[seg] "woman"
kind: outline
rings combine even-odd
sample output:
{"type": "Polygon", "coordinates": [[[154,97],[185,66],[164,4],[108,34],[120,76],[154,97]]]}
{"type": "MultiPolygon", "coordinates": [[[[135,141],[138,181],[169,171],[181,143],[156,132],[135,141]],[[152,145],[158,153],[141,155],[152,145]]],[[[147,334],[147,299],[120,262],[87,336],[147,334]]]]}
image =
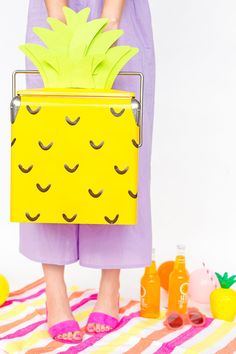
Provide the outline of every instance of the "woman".
{"type": "MultiPolygon", "coordinates": [[[[124,29],[124,35],[118,40],[118,44],[125,44],[140,48],[140,52],[127,63],[124,70],[143,72],[145,78],[144,101],[144,112],[143,145],[139,151],[139,178],[138,221],[136,225],[98,225],[32,224],[24,223],[20,224],[20,251],[27,257],[42,264],[46,282],[47,309],[49,329],[53,326],[57,329],[53,336],[57,341],[65,340],[73,343],[81,340],[80,328],[75,326],[56,326],[67,321],[72,324],[75,322],[70,309],[64,278],[64,269],[65,265],[79,260],[82,266],[101,269],[101,278],[97,302],[87,325],[87,331],[91,333],[111,330],[116,325],[119,311],[119,277],[121,268],[128,268],[145,267],[151,263],[152,233],[150,192],[150,167],[154,108],[155,64],[154,49],[150,14],[148,0],[44,0],[30,0],[27,31],[27,42],[40,42],[31,29],[36,26],[47,27],[46,19],[48,15],[64,21],[62,6],[70,6],[73,10],[78,11],[85,7],[91,7],[91,14],[90,19],[105,17],[111,19],[106,30],[120,28],[124,29]]],[[[139,87],[138,80],[118,76],[113,88],[136,92],[138,97],[139,87]]],[[[42,86],[41,79],[33,76],[27,78],[27,84],[30,89],[42,86]]],[[[27,69],[33,69],[32,64],[27,61],[27,69]]]]}

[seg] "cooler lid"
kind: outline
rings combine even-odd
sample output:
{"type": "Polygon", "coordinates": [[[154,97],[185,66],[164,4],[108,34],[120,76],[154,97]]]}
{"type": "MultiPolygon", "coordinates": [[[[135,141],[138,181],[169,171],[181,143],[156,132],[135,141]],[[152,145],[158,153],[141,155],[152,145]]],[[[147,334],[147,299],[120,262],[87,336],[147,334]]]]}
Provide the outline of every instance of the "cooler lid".
{"type": "Polygon", "coordinates": [[[17,94],[21,96],[58,96],[83,97],[119,97],[126,98],[135,97],[135,93],[121,90],[111,89],[92,89],[72,88],[42,88],[38,89],[33,89],[21,90],[17,91],[17,94]]]}

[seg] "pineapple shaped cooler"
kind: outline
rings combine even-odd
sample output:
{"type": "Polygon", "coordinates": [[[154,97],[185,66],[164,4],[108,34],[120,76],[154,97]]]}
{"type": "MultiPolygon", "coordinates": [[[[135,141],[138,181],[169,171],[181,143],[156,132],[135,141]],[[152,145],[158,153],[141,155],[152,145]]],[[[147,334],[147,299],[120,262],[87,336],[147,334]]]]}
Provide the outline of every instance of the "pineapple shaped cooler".
{"type": "MultiPolygon", "coordinates": [[[[11,105],[11,221],[20,222],[53,223],[132,224],[137,223],[138,181],[138,149],[142,143],[142,105],[134,98],[134,93],[111,89],[113,82],[123,66],[138,50],[127,46],[111,46],[122,34],[122,30],[102,31],[108,22],[105,18],[87,22],[89,11],[88,7],[77,14],[65,6],[64,10],[66,24],[54,19],[47,19],[53,30],[38,28],[34,29],[46,46],[27,44],[20,47],[37,67],[44,82],[45,88],[19,91],[15,95],[16,73],[31,73],[27,71],[16,71],[13,75],[13,89],[14,95],[11,105]]],[[[140,99],[142,100],[143,77],[141,73],[137,73],[140,77],[141,81],[140,99]]],[[[126,75],[136,73],[122,73],[126,75]]],[[[38,72],[32,71],[32,75],[38,72]]]]}

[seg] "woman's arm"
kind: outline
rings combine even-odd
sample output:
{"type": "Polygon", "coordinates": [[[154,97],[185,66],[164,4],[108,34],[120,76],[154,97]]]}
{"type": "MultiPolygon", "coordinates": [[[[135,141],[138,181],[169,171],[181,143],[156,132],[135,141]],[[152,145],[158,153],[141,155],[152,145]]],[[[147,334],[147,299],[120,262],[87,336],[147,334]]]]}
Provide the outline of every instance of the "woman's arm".
{"type": "Polygon", "coordinates": [[[65,20],[63,12],[63,6],[68,6],[68,0],[45,0],[45,4],[47,9],[48,15],[50,17],[56,18],[62,21],[66,21],[65,20]]]}
{"type": "Polygon", "coordinates": [[[119,27],[120,22],[122,14],[123,9],[125,4],[125,0],[104,0],[104,2],[101,17],[104,17],[110,19],[110,21],[106,28],[107,29],[115,29],[119,27]]]}

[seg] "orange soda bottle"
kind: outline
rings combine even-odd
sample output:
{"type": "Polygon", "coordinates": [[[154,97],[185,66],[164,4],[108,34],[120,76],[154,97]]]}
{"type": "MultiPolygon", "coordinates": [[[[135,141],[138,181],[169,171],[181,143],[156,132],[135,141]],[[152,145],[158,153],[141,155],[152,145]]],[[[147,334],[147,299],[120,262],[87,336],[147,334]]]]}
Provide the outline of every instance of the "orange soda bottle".
{"type": "Polygon", "coordinates": [[[147,318],[158,318],[160,315],[160,279],[157,270],[155,259],[155,251],[153,250],[152,260],[151,265],[145,268],[145,272],[141,279],[141,285],[140,294],[141,298],[140,305],[140,316],[147,318]]]}
{"type": "Polygon", "coordinates": [[[168,303],[168,311],[176,311],[184,315],[187,311],[188,293],[189,276],[188,272],[186,268],[185,251],[185,245],[177,245],[177,255],[175,260],[174,269],[170,275],[169,280],[168,303]]]}

